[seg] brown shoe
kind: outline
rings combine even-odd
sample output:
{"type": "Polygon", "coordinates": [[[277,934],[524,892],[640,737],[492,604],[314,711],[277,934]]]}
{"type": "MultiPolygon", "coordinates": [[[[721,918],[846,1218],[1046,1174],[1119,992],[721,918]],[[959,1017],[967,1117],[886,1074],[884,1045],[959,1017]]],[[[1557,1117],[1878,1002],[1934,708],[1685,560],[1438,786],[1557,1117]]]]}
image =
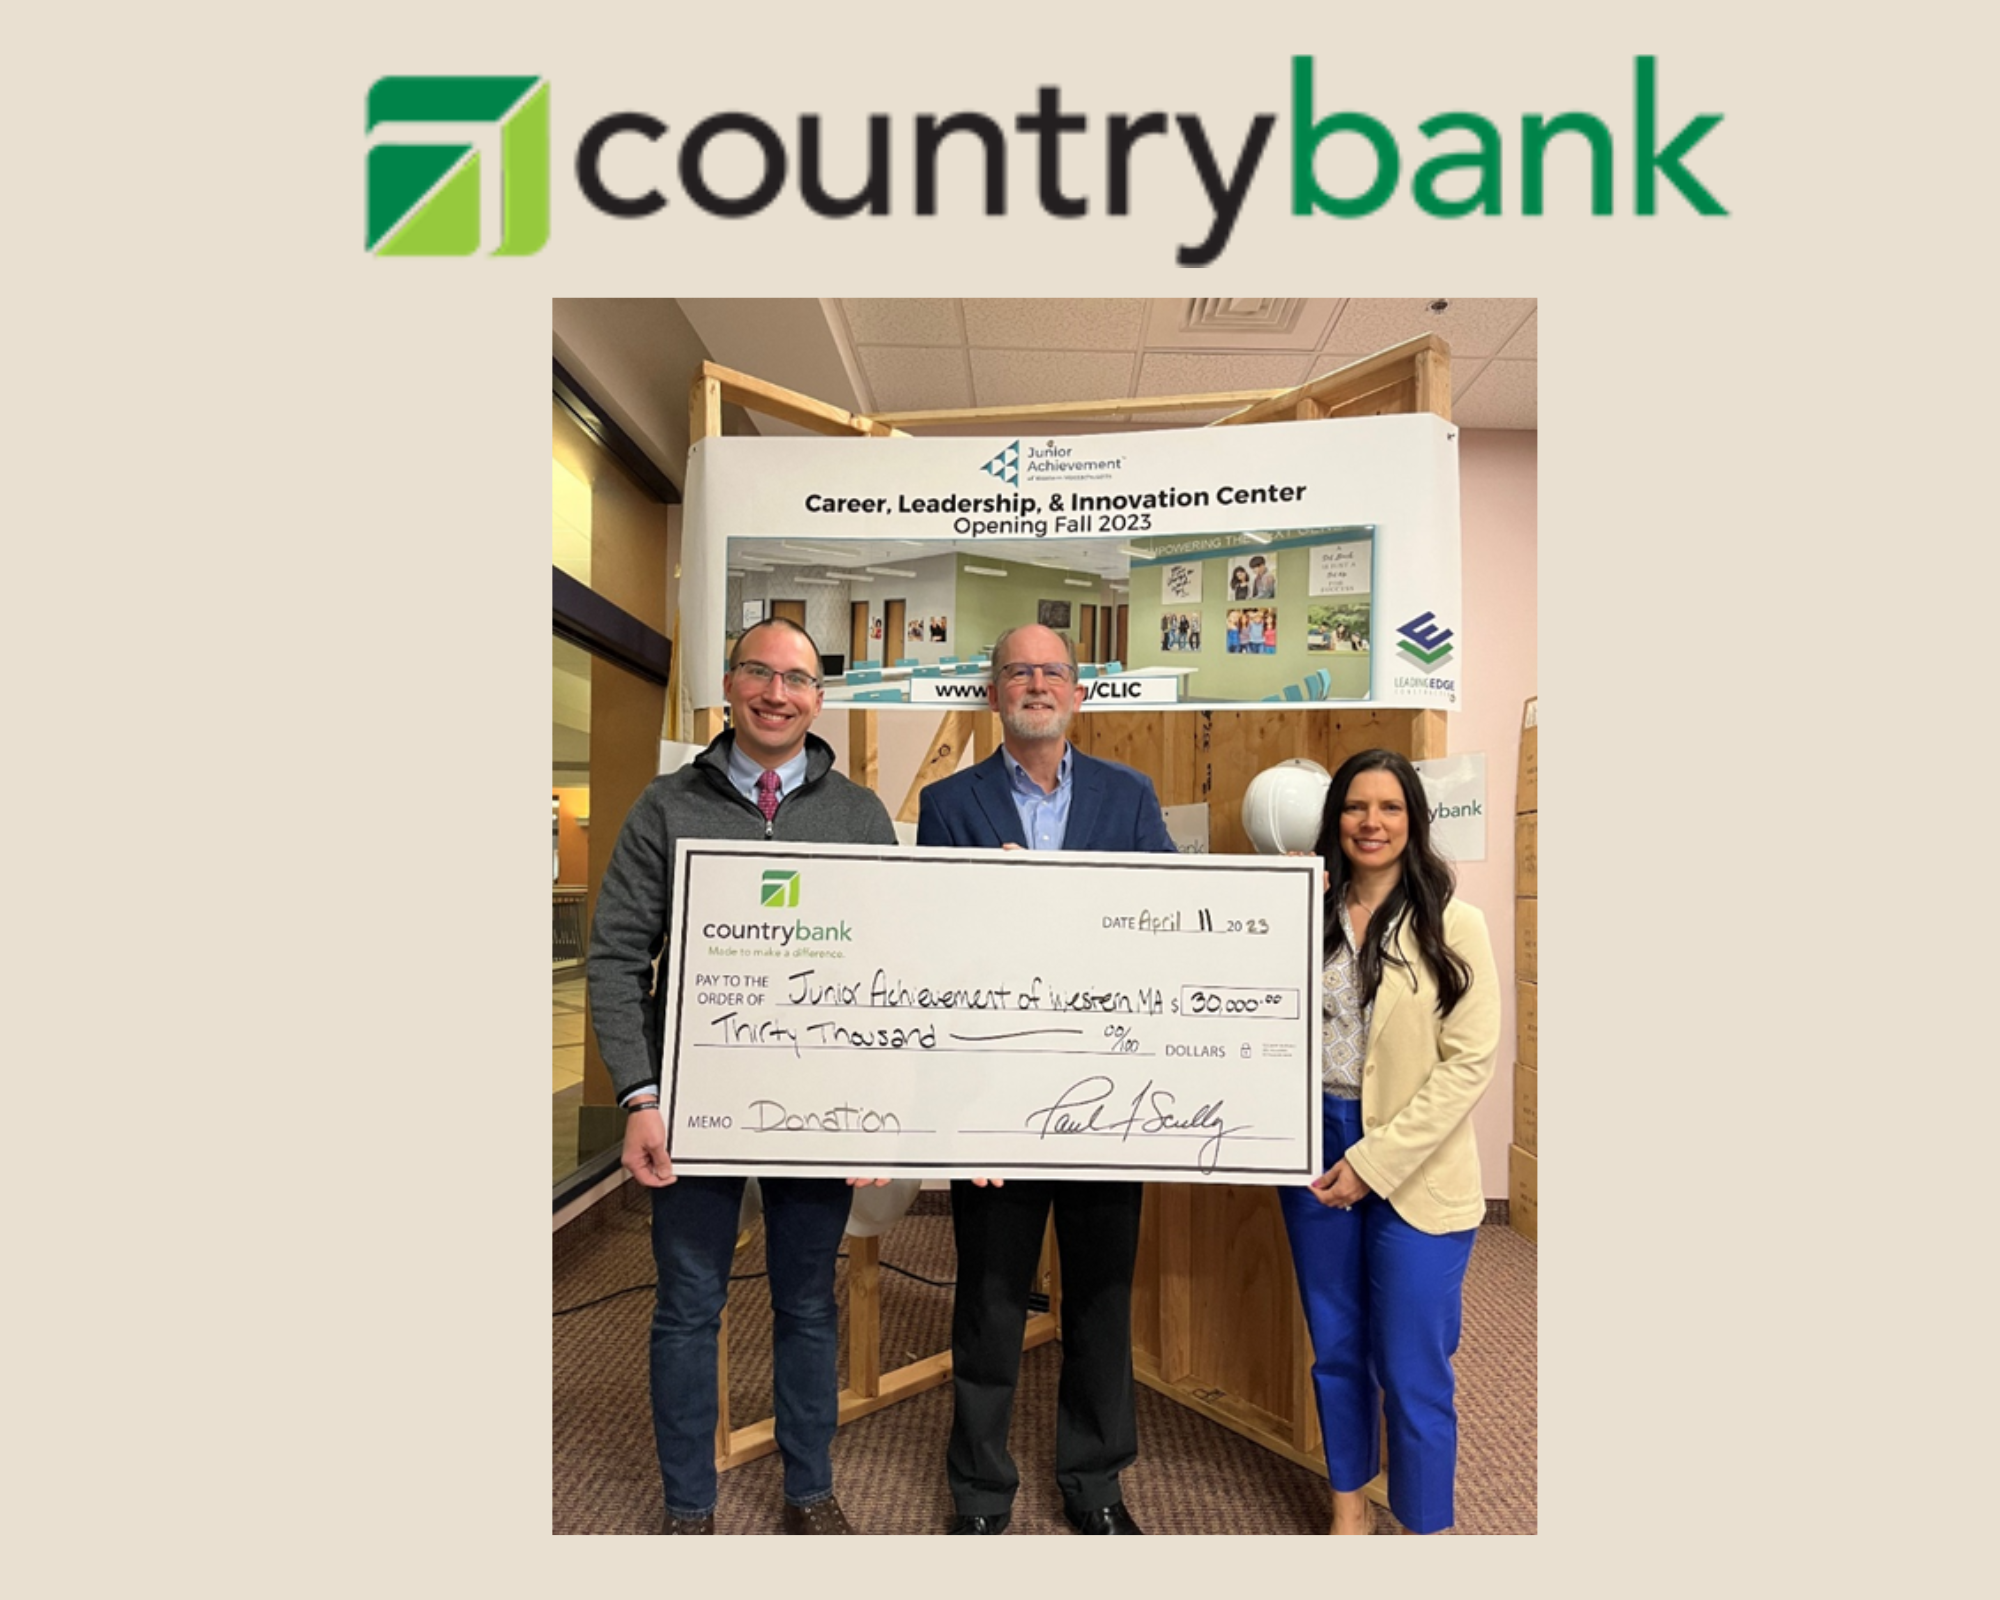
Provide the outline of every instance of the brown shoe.
{"type": "Polygon", "coordinates": [[[663,1532],[670,1535],[713,1535],[715,1531],[714,1515],[710,1514],[695,1518],[678,1518],[669,1513],[666,1517],[663,1532]]]}
{"type": "Polygon", "coordinates": [[[836,1498],[830,1496],[823,1500],[804,1507],[787,1503],[784,1508],[782,1530],[785,1534],[816,1534],[847,1535],[853,1533],[841,1510],[836,1498]]]}

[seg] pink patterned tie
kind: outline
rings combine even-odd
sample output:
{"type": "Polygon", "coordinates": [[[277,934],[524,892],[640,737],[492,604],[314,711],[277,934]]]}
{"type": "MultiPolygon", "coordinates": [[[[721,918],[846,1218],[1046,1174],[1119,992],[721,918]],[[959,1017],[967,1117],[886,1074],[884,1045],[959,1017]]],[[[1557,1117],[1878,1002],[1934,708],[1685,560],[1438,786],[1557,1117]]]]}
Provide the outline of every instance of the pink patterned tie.
{"type": "Polygon", "coordinates": [[[757,781],[757,804],[767,824],[773,820],[779,804],[780,779],[776,770],[764,769],[757,781]]]}

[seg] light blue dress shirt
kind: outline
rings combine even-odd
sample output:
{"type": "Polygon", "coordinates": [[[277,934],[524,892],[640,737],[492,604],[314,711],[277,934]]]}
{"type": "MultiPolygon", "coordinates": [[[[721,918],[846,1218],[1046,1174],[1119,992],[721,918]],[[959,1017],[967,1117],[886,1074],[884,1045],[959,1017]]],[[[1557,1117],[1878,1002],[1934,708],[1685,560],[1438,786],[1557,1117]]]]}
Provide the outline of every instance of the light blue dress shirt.
{"type": "MultiPolygon", "coordinates": [[[[732,742],[728,760],[730,781],[754,806],[757,800],[757,783],[765,768],[747,756],[732,742]]],[[[780,782],[779,792],[781,800],[795,791],[802,785],[807,769],[807,757],[803,746],[796,756],[776,769],[780,782]]]]}
{"type": "Polygon", "coordinates": [[[1073,791],[1072,774],[1072,748],[1065,742],[1054,791],[1046,793],[1003,746],[1001,754],[1010,782],[1010,791],[1029,849],[1058,850],[1063,847],[1073,791]]]}

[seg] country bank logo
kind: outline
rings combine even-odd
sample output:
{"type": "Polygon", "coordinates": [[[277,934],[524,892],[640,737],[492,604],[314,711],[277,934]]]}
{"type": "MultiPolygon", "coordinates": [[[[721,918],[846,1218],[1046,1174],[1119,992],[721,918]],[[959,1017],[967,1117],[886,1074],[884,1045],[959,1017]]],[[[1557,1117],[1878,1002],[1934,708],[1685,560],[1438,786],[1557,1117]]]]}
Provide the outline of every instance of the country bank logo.
{"type": "Polygon", "coordinates": [[[1399,639],[1397,648],[1429,671],[1441,666],[1454,652],[1450,642],[1454,630],[1438,625],[1434,612],[1426,611],[1397,628],[1399,639]]]}
{"type": "MultiPolygon", "coordinates": [[[[1448,109],[1399,129],[1350,103],[1345,94],[1367,74],[1328,68],[1301,54],[1273,84],[1278,107],[1211,134],[1200,112],[1066,110],[1060,84],[1038,85],[1032,110],[934,107],[900,116],[878,111],[829,118],[814,110],[773,120],[742,109],[686,114],[674,123],[643,109],[618,109],[589,121],[569,162],[582,200],[599,215],[631,223],[693,209],[727,219],[753,218],[789,192],[817,218],[1010,214],[1010,169],[1035,173],[1034,199],[1044,214],[1073,220],[1133,216],[1136,196],[1158,193],[1158,166],[1176,163],[1203,201],[1175,221],[1174,264],[1201,268],[1217,262],[1253,201],[1268,212],[1282,185],[1292,218],[1355,222],[1403,201],[1432,218],[1579,216],[1649,218],[1683,208],[1704,219],[1730,213],[1690,164],[1724,115],[1667,113],[1658,57],[1630,57],[1629,93],[1610,71],[1597,71],[1565,93],[1604,112],[1448,109]],[[1270,154],[1289,171],[1259,185],[1270,154]]],[[[367,94],[367,249],[378,256],[530,255],[546,244],[550,230],[549,83],[538,77],[390,77],[379,78],[367,94]]]]}
{"type": "Polygon", "coordinates": [[[549,237],[549,84],[540,77],[389,77],[378,78],[367,95],[367,247],[371,254],[393,256],[530,255],[539,252],[549,237]]]}
{"type": "Polygon", "coordinates": [[[763,872],[760,904],[765,907],[780,908],[795,908],[799,905],[800,875],[796,870],[773,870],[763,872]]]}

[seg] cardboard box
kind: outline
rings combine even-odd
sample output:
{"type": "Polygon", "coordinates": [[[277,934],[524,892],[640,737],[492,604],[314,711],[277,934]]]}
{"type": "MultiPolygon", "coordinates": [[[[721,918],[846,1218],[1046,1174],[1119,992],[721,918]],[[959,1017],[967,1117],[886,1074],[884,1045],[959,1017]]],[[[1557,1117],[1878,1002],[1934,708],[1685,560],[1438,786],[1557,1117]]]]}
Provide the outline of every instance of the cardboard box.
{"type": "Polygon", "coordinates": [[[1515,975],[1518,980],[1537,981],[1537,968],[1538,900],[1530,897],[1516,898],[1515,941],[1515,975]]]}
{"type": "Polygon", "coordinates": [[[1538,810],[1538,749],[1537,700],[1532,698],[1525,703],[1517,776],[1517,812],[1534,812],[1538,810]]]}
{"type": "Polygon", "coordinates": [[[1517,1060],[1533,1068],[1538,1065],[1538,985],[1533,982],[1517,982],[1516,989],[1517,1018],[1517,1060]]]}
{"type": "Polygon", "coordinates": [[[1532,1154],[1537,1152],[1537,1074],[1534,1068],[1516,1062],[1514,1076],[1514,1110],[1513,1143],[1532,1154]]]}
{"type": "Polygon", "coordinates": [[[1511,1226],[1529,1240],[1538,1240],[1537,1155],[1514,1145],[1509,1145],[1509,1205],[1511,1226]]]}
{"type": "Polygon", "coordinates": [[[1517,877],[1517,896],[1537,896],[1537,813],[1531,812],[1517,815],[1515,829],[1515,853],[1517,877]]]}

